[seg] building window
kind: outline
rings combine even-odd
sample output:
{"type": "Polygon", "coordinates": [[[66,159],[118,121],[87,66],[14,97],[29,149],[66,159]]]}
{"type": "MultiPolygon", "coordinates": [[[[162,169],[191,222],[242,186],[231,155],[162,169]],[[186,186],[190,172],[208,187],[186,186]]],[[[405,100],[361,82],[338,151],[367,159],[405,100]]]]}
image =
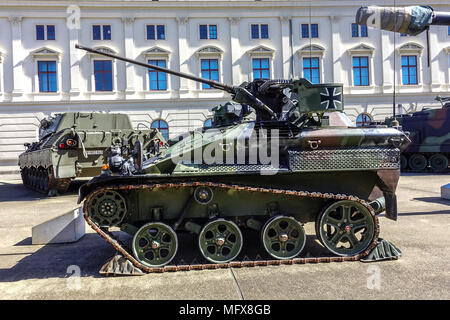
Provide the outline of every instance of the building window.
{"type": "Polygon", "coordinates": [[[55,26],[53,25],[36,25],[36,40],[55,40],[55,26]]]}
{"type": "Polygon", "coordinates": [[[113,84],[112,73],[112,60],[94,60],[94,71],[95,87],[95,91],[112,91],[113,84]]]}
{"type": "Polygon", "coordinates": [[[200,25],[199,29],[200,33],[200,39],[217,39],[217,25],[200,25]]]}
{"type": "Polygon", "coordinates": [[[212,118],[209,118],[205,120],[204,123],[203,127],[206,129],[209,128],[211,128],[213,123],[212,122],[212,118]]]}
{"type": "Polygon", "coordinates": [[[270,78],[270,74],[269,59],[267,58],[253,58],[252,61],[253,75],[253,79],[262,79],[266,80],[270,78]]]}
{"type": "Polygon", "coordinates": [[[311,38],[317,38],[319,37],[318,28],[318,24],[310,24],[312,25],[306,24],[302,24],[301,26],[301,30],[302,38],[309,38],[311,34],[311,38]]]}
{"type": "Polygon", "coordinates": [[[56,65],[56,61],[38,61],[38,68],[39,90],[41,92],[57,92],[57,84],[56,65]]]}
{"type": "Polygon", "coordinates": [[[365,25],[359,25],[355,23],[352,23],[352,37],[360,37],[358,36],[364,37],[368,37],[368,33],[367,26],[365,25]]]}
{"type": "Polygon", "coordinates": [[[152,122],[151,127],[152,128],[158,129],[158,130],[164,138],[166,140],[170,139],[169,138],[169,130],[167,122],[163,120],[156,120],[152,122]]]}
{"type": "Polygon", "coordinates": [[[161,40],[165,40],[165,26],[163,25],[147,25],[147,40],[156,40],[154,39],[161,40]]]}
{"type": "Polygon", "coordinates": [[[353,82],[355,86],[368,86],[369,84],[369,69],[368,64],[369,58],[367,57],[353,57],[353,82]]]}
{"type": "MultiPolygon", "coordinates": [[[[149,84],[150,90],[167,90],[167,76],[165,72],[161,72],[153,69],[149,69],[149,84]]],[[[155,65],[161,67],[166,68],[166,60],[148,60],[148,64],[155,65]]]]}
{"type": "Polygon", "coordinates": [[[268,25],[266,24],[252,24],[251,27],[251,38],[254,39],[267,39],[269,38],[268,29],[268,25]]]}
{"type": "Polygon", "coordinates": [[[418,84],[417,73],[417,56],[413,55],[409,56],[401,56],[402,72],[402,83],[405,85],[409,85],[418,84]]]}
{"type": "Polygon", "coordinates": [[[366,113],[362,113],[358,115],[356,119],[356,126],[358,126],[358,127],[370,125],[372,121],[372,117],[368,114],[366,113]]]}
{"type": "Polygon", "coordinates": [[[314,57],[312,58],[303,58],[303,77],[308,80],[312,83],[315,84],[319,84],[320,82],[320,76],[319,59],[318,57],[314,57]]]}
{"type": "Polygon", "coordinates": [[[93,25],[93,40],[111,40],[111,26],[109,25],[93,25]]]}
{"type": "MultiPolygon", "coordinates": [[[[201,74],[202,78],[210,80],[219,81],[219,80],[218,59],[201,59],[201,74]]],[[[210,89],[211,87],[207,84],[202,84],[202,88],[205,89],[210,89]]]]}

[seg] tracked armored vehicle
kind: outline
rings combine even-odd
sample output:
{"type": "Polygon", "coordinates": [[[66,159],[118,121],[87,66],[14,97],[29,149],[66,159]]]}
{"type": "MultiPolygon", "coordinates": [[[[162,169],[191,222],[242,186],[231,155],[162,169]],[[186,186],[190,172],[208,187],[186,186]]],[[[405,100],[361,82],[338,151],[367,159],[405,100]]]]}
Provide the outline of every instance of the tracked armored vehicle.
{"type": "Polygon", "coordinates": [[[143,148],[149,152],[157,153],[166,142],[159,132],[155,129],[141,130],[134,130],[128,115],[122,114],[66,112],[41,120],[39,131],[39,142],[25,144],[27,150],[19,156],[18,163],[20,167],[23,184],[39,192],[52,195],[66,192],[72,179],[79,177],[92,177],[100,174],[102,166],[107,163],[109,158],[116,153],[119,148],[122,153],[129,152],[137,141],[141,141],[143,148]]]}
{"type": "MultiPolygon", "coordinates": [[[[430,171],[442,173],[448,171],[450,152],[450,97],[437,97],[436,99],[442,103],[442,108],[432,109],[424,108],[423,110],[408,114],[395,116],[395,118],[399,123],[401,130],[408,131],[412,142],[401,154],[401,171],[426,172],[430,171]]],[[[394,118],[392,117],[386,119],[385,123],[389,126],[394,118]]]]}
{"type": "Polygon", "coordinates": [[[191,131],[155,156],[142,151],[140,143],[136,143],[133,154],[111,164],[109,170],[91,180],[80,188],[78,202],[83,204],[85,219],[91,227],[116,248],[121,256],[110,261],[102,270],[113,273],[125,270],[131,274],[130,266],[147,272],[183,270],[250,265],[279,264],[367,259],[382,259],[398,257],[399,251],[393,245],[378,239],[379,231],[378,214],[384,211],[387,218],[397,220],[397,212],[395,191],[399,177],[400,151],[408,142],[408,137],[397,129],[384,127],[361,128],[353,127],[342,111],[344,103],[341,84],[312,84],[305,79],[291,80],[256,80],[236,86],[230,86],[77,45],[81,49],[204,83],[214,88],[230,92],[232,101],[214,108],[213,127],[191,131]],[[178,236],[185,232],[197,234],[199,239],[191,247],[197,247],[205,262],[189,266],[169,265],[178,252],[178,236]],[[246,240],[240,231],[246,227],[260,232],[262,254],[270,260],[236,261],[246,240]],[[315,258],[295,258],[302,254],[306,242],[305,223],[314,223],[317,237],[332,256],[322,260],[315,258]],[[118,227],[133,237],[130,247],[122,244],[108,229],[118,227]]]}

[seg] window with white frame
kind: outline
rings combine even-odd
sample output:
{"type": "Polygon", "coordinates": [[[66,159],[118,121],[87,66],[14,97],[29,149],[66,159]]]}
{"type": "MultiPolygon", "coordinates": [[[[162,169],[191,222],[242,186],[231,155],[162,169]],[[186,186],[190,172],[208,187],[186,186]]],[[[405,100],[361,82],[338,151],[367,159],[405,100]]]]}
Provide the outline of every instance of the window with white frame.
{"type": "Polygon", "coordinates": [[[94,69],[95,91],[113,91],[113,79],[112,60],[94,60],[93,63],[94,69]]]}
{"type": "Polygon", "coordinates": [[[352,37],[368,37],[368,32],[367,25],[359,25],[355,23],[352,23],[351,26],[351,31],[352,37]]]}
{"type": "Polygon", "coordinates": [[[147,40],[164,40],[166,39],[165,30],[165,25],[146,25],[146,28],[147,40]]]}
{"type": "MultiPolygon", "coordinates": [[[[200,70],[200,76],[205,79],[210,80],[221,82],[221,76],[222,62],[223,50],[217,47],[213,46],[208,46],[200,49],[195,53],[199,59],[200,70]]],[[[202,84],[201,87],[203,89],[212,89],[208,84],[202,84]]]]}
{"type": "Polygon", "coordinates": [[[403,86],[404,85],[413,85],[418,84],[417,69],[417,56],[415,55],[402,55],[401,58],[402,81],[403,86]]]}
{"type": "Polygon", "coordinates": [[[369,57],[367,56],[356,56],[352,57],[353,79],[353,84],[356,86],[369,86],[369,57]]]}
{"type": "Polygon", "coordinates": [[[36,30],[36,40],[55,40],[55,25],[42,25],[40,24],[35,26],[36,30]]]}
{"type": "Polygon", "coordinates": [[[269,33],[268,24],[251,24],[251,38],[254,39],[268,39],[269,37],[269,33]]]}
{"type": "Polygon", "coordinates": [[[250,71],[252,76],[252,80],[259,79],[271,79],[273,71],[273,56],[275,52],[274,50],[268,47],[262,45],[247,51],[247,55],[250,57],[250,71]]]}
{"type": "Polygon", "coordinates": [[[33,79],[33,84],[34,92],[39,93],[56,93],[60,91],[61,82],[60,65],[60,59],[61,53],[48,47],[44,47],[30,52],[30,56],[31,56],[35,65],[34,69],[35,71],[35,75],[33,79]]]}
{"type": "MultiPolygon", "coordinates": [[[[153,91],[162,91],[167,90],[167,74],[164,72],[149,68],[149,89],[153,91]]],[[[148,60],[148,64],[153,65],[160,67],[167,68],[167,62],[166,60],[156,59],[150,59],[152,60],[148,60]]]]}
{"type": "Polygon", "coordinates": [[[297,53],[299,57],[301,65],[301,77],[302,77],[308,80],[313,84],[317,84],[321,83],[323,66],[323,56],[325,53],[325,48],[317,44],[313,44],[311,45],[307,45],[298,50],[297,53]]]}
{"type": "Polygon", "coordinates": [[[200,25],[199,26],[199,33],[200,39],[216,39],[218,38],[217,29],[217,25],[213,24],[209,25],[210,24],[202,24],[200,25]]]}
{"type": "Polygon", "coordinates": [[[37,61],[38,76],[39,86],[39,92],[57,92],[58,87],[57,84],[57,61],[37,61]]]}
{"type": "Polygon", "coordinates": [[[348,55],[350,56],[352,68],[351,73],[351,82],[354,87],[359,87],[370,86],[373,78],[373,57],[375,49],[367,44],[362,43],[352,48],[347,50],[348,55]]]}
{"type": "Polygon", "coordinates": [[[92,39],[95,40],[111,40],[111,25],[93,25],[92,28],[92,39]]]}
{"type": "Polygon", "coordinates": [[[396,49],[397,53],[399,56],[401,68],[401,83],[408,86],[411,85],[415,85],[419,84],[420,80],[420,76],[419,72],[420,68],[420,58],[423,51],[423,47],[419,44],[411,42],[409,42],[396,49]]]}
{"type": "Polygon", "coordinates": [[[320,82],[320,58],[318,57],[303,57],[303,78],[307,79],[308,80],[313,84],[319,84],[320,82]]]}

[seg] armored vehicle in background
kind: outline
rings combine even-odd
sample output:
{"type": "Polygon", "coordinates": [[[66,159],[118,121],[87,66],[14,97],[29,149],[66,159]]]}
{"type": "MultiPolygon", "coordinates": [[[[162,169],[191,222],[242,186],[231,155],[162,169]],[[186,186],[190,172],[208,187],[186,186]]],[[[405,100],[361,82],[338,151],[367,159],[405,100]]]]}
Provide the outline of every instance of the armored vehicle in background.
{"type": "MultiPolygon", "coordinates": [[[[401,170],[411,170],[417,172],[426,171],[428,166],[434,172],[444,172],[448,170],[450,149],[450,98],[436,97],[442,104],[442,109],[427,109],[410,114],[395,116],[386,119],[385,124],[390,125],[395,118],[404,131],[409,131],[413,141],[407,149],[401,154],[401,170]]],[[[450,26],[450,12],[439,12],[428,6],[390,7],[369,6],[360,8],[356,15],[356,23],[366,25],[384,30],[401,33],[414,36],[429,30],[430,25],[450,26]]],[[[430,51],[428,43],[428,56],[430,51]]]]}
{"type": "MultiPolygon", "coordinates": [[[[395,117],[403,131],[409,132],[412,143],[401,153],[401,167],[402,171],[424,172],[428,170],[435,172],[444,172],[448,171],[450,151],[450,97],[438,97],[435,99],[441,102],[442,107],[437,109],[429,109],[425,108],[420,111],[395,117]]],[[[393,117],[385,119],[385,124],[389,126],[392,124],[393,117]]]]}
{"type": "Polygon", "coordinates": [[[160,147],[165,146],[165,141],[161,134],[155,129],[143,130],[134,130],[128,116],[124,114],[68,112],[42,119],[39,128],[39,141],[25,144],[27,150],[19,156],[18,163],[20,167],[23,184],[39,192],[52,195],[66,192],[72,179],[79,177],[91,177],[100,174],[102,166],[106,164],[109,158],[116,153],[119,148],[122,153],[130,152],[133,146],[137,141],[141,141],[143,148],[148,152],[158,154],[160,147]]]}
{"type": "Polygon", "coordinates": [[[306,234],[302,224],[315,223],[317,237],[334,257],[326,261],[358,260],[363,257],[370,259],[382,259],[398,257],[399,253],[396,247],[378,240],[379,228],[377,213],[386,212],[385,217],[396,220],[397,214],[395,191],[399,177],[400,151],[408,142],[407,135],[393,128],[381,127],[364,128],[354,127],[342,111],[344,103],[342,85],[333,83],[311,84],[307,79],[291,80],[256,80],[236,86],[227,85],[77,45],[77,48],[200,82],[230,93],[233,100],[214,109],[213,127],[191,131],[156,155],[143,153],[140,143],[136,143],[134,152],[122,156],[122,161],[110,161],[110,168],[80,187],[78,202],[83,202],[84,216],[89,225],[120,252],[122,258],[111,260],[105,269],[115,271],[124,256],[134,267],[148,272],[184,269],[176,266],[167,266],[177,254],[179,233],[190,232],[198,235],[198,243],[193,243],[205,260],[213,263],[197,265],[191,268],[208,268],[218,263],[222,267],[242,265],[234,261],[240,253],[245,241],[240,229],[247,228],[259,231],[264,255],[289,263],[300,263],[294,258],[302,253],[306,243],[306,234]],[[133,236],[131,248],[121,243],[107,230],[114,226],[133,236]]]}

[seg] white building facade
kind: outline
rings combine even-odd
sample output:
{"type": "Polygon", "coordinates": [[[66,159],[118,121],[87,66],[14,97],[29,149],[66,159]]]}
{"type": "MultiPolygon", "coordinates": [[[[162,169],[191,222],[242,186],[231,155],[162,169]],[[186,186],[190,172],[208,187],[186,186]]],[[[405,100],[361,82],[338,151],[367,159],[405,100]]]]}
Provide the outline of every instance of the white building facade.
{"type": "MultiPolygon", "coordinates": [[[[159,1],[130,0],[80,1],[0,1],[0,174],[18,171],[17,158],[24,149],[23,143],[37,140],[39,120],[48,115],[68,111],[94,111],[127,112],[133,123],[162,128],[171,138],[201,126],[211,115],[211,108],[230,99],[228,94],[189,80],[147,70],[141,67],[87,53],[74,47],[77,43],[168,68],[234,85],[259,77],[276,79],[305,77],[314,82],[336,82],[344,84],[344,109],[352,120],[382,120],[392,113],[394,88],[400,113],[432,105],[436,95],[450,95],[450,28],[439,26],[430,27],[430,44],[428,53],[426,33],[415,36],[404,36],[370,28],[365,29],[354,25],[356,11],[362,5],[392,6],[392,2],[385,0],[359,2],[351,1],[159,1]]],[[[450,12],[450,2],[425,0],[421,2],[438,10],[450,12]]],[[[412,5],[410,1],[396,0],[396,6],[412,5]]]]}

